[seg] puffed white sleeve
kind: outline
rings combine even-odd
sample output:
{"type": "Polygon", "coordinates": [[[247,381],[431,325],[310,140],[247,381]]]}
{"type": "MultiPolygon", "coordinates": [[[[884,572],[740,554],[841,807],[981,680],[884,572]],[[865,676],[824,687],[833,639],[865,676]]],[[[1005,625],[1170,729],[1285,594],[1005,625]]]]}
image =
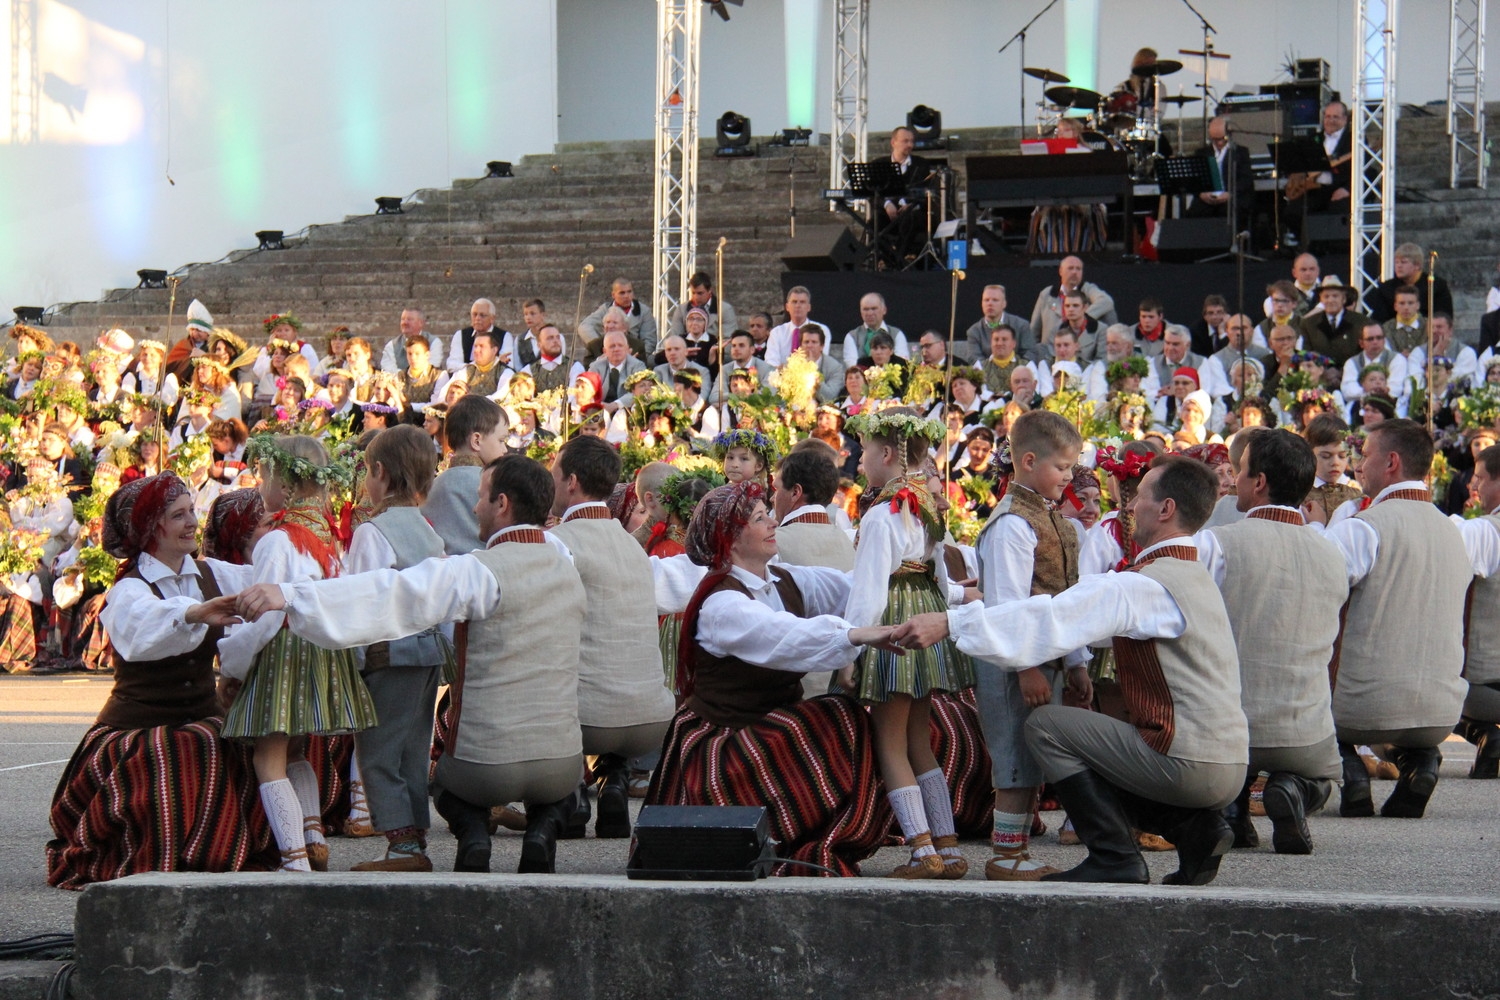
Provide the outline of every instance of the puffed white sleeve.
{"type": "Polygon", "coordinates": [[[882,505],[871,507],[861,522],[853,575],[853,582],[845,617],[854,626],[873,626],[879,624],[887,606],[890,577],[903,560],[905,541],[897,519],[882,505]]]}
{"type": "Polygon", "coordinates": [[[132,578],[118,581],[108,592],[100,619],[117,653],[126,660],[141,661],[161,659],[190,652],[203,642],[209,628],[202,624],[190,624],[185,621],[186,611],[201,600],[188,596],[158,599],[145,582],[132,578]]]}
{"type": "Polygon", "coordinates": [[[343,575],[350,576],[379,569],[394,568],[397,562],[395,552],[379,529],[368,521],[355,527],[348,551],[342,562],[343,575]]]}
{"type": "Polygon", "coordinates": [[[750,664],[770,669],[802,673],[838,670],[854,661],[858,648],[847,640],[850,622],[832,615],[802,618],[785,611],[779,611],[733,591],[719,591],[709,596],[701,605],[697,627],[697,642],[706,652],[716,656],[733,656],[750,664]]]}
{"type": "Polygon", "coordinates": [[[662,615],[684,612],[698,585],[707,573],[706,569],[692,562],[686,553],[667,557],[650,556],[653,575],[657,614],[662,615]]]}
{"type": "Polygon", "coordinates": [[[288,626],[297,634],[323,648],[340,649],[399,639],[446,622],[492,617],[500,607],[500,586],[493,572],[471,555],[432,558],[406,570],[384,569],[334,579],[281,584],[281,590],[288,604],[285,614],[288,626]],[[361,609],[358,615],[348,614],[351,607],[361,609]]]}

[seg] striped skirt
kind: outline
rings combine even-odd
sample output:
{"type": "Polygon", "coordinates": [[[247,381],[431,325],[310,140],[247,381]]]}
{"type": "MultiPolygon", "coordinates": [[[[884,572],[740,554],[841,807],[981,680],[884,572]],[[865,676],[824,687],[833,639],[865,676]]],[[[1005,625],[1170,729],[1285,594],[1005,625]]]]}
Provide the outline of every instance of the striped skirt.
{"type": "Polygon", "coordinates": [[[354,741],[353,736],[343,735],[324,736],[312,735],[306,739],[305,755],[317,777],[320,796],[321,818],[327,833],[341,833],[351,807],[351,790],[349,786],[350,763],[353,755],[354,741]]]}
{"type": "Polygon", "coordinates": [[[224,721],[223,734],[232,738],[250,738],[274,734],[300,735],[353,733],[374,726],[377,720],[373,703],[350,650],[326,650],[282,628],[259,654],[224,721]]]}
{"type": "Polygon", "coordinates": [[[26,599],[7,591],[0,600],[0,672],[22,673],[31,672],[37,657],[37,621],[40,612],[26,599]]]}
{"type": "Polygon", "coordinates": [[[680,700],[677,681],[677,669],[681,628],[684,613],[678,612],[659,617],[659,646],[663,661],[666,687],[680,700]]]}
{"type": "MultiPolygon", "coordinates": [[[[886,702],[899,693],[918,699],[940,691],[955,692],[972,687],[975,681],[973,664],[968,656],[958,651],[951,638],[924,650],[909,650],[902,656],[870,647],[866,648],[857,662],[856,692],[860,701],[866,703],[886,702]]],[[[947,601],[930,572],[898,572],[891,577],[886,607],[880,625],[901,624],[919,613],[947,611],[947,601]]]]}
{"type": "MultiPolygon", "coordinates": [[[[741,730],[713,725],[686,708],[679,711],[672,722],[646,797],[647,804],[766,806],[778,857],[825,866],[842,876],[858,876],[859,866],[882,846],[892,818],[874,756],[873,736],[867,712],[846,697],[830,696],[807,700],[772,712],[741,730]]],[[[815,875],[823,873],[799,865],[777,864],[773,875],[815,875]]]]}
{"type": "Polygon", "coordinates": [[[91,671],[113,670],[113,652],[109,637],[100,620],[100,615],[105,604],[105,593],[101,592],[84,597],[73,609],[68,628],[65,652],[69,657],[80,660],[84,669],[91,671]]]}
{"type": "Polygon", "coordinates": [[[948,781],[952,797],[956,831],[961,838],[988,839],[993,827],[993,798],[991,762],[980,724],[973,689],[953,694],[935,694],[931,701],[930,728],[932,749],[948,781]]]}
{"type": "Polygon", "coordinates": [[[261,808],[249,747],[220,738],[220,719],[211,718],[180,726],[163,726],[141,730],[120,730],[96,724],[86,733],[57,786],[49,817],[55,837],[46,847],[48,883],[54,887],[78,890],[89,884],[147,872],[220,872],[276,869],[280,859],[261,808]]]}

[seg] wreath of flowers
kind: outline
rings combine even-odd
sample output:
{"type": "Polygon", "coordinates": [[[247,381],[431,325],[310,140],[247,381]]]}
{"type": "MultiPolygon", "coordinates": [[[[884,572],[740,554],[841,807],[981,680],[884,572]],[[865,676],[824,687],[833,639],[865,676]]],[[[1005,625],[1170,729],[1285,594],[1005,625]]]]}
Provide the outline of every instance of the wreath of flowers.
{"type": "Polygon", "coordinates": [[[268,334],[279,325],[285,324],[290,326],[300,334],[303,325],[293,314],[273,314],[263,319],[263,331],[268,334]]]}
{"type": "Polygon", "coordinates": [[[221,362],[205,355],[193,358],[191,363],[195,369],[200,367],[207,368],[212,371],[222,374],[225,378],[230,378],[230,373],[229,368],[221,362]]]}
{"type": "Polygon", "coordinates": [[[267,351],[273,352],[279,349],[284,350],[289,354],[297,353],[300,349],[296,341],[291,341],[278,337],[274,337],[269,340],[267,351]]]}
{"type": "Polygon", "coordinates": [[[1118,481],[1124,482],[1140,478],[1148,471],[1152,458],[1149,453],[1130,452],[1121,457],[1119,448],[1113,445],[1107,445],[1098,451],[1096,466],[1111,475],[1118,481]]]}
{"type": "Polygon", "coordinates": [[[630,392],[643,383],[650,382],[660,386],[660,383],[653,371],[649,369],[644,369],[631,374],[626,377],[623,384],[625,391],[630,392]]]}
{"type": "Polygon", "coordinates": [[[683,382],[692,386],[695,390],[701,392],[702,384],[702,374],[697,370],[690,367],[686,367],[671,374],[674,382],[683,382]]]}
{"type": "Polygon", "coordinates": [[[218,394],[204,389],[190,387],[182,392],[181,397],[186,408],[203,407],[213,408],[219,404],[220,398],[218,394]]]}
{"type": "Polygon", "coordinates": [[[716,467],[698,467],[671,473],[658,491],[658,500],[669,513],[686,522],[690,520],[698,500],[688,493],[688,484],[700,481],[706,483],[710,490],[726,484],[727,480],[716,467]]]}
{"type": "Polygon", "coordinates": [[[1109,362],[1106,368],[1107,382],[1111,384],[1119,383],[1128,377],[1144,377],[1149,374],[1149,363],[1143,356],[1133,355],[1122,360],[1109,362]]]}
{"type": "Polygon", "coordinates": [[[314,409],[319,409],[331,414],[334,408],[333,403],[329,400],[316,396],[304,399],[300,402],[298,407],[300,411],[306,411],[314,409]]]}
{"type": "Polygon", "coordinates": [[[1309,362],[1315,363],[1325,368],[1329,367],[1333,364],[1333,360],[1329,356],[1313,351],[1298,351],[1293,354],[1293,363],[1298,365],[1309,362]]]}
{"type": "Polygon", "coordinates": [[[1321,406],[1326,410],[1331,410],[1333,406],[1333,398],[1330,393],[1325,390],[1316,388],[1309,388],[1297,391],[1294,398],[1295,403],[1309,404],[1309,403],[1321,406]]]}
{"type": "Polygon", "coordinates": [[[967,381],[977,390],[982,388],[985,384],[983,374],[979,368],[973,366],[961,365],[952,368],[947,377],[947,385],[950,390],[954,381],[962,379],[967,381]]]}
{"type": "Polygon", "coordinates": [[[850,418],[846,425],[848,431],[857,435],[879,438],[894,438],[905,440],[914,437],[924,438],[935,445],[943,444],[947,435],[946,427],[942,422],[935,419],[887,410],[863,412],[850,418]]]}
{"type": "Polygon", "coordinates": [[[741,428],[735,428],[721,432],[713,438],[709,450],[714,457],[722,461],[730,450],[737,447],[746,448],[762,458],[768,468],[773,464],[777,456],[774,442],[765,434],[757,430],[741,428]]]}
{"type": "Polygon", "coordinates": [[[261,462],[273,469],[279,477],[299,483],[311,482],[323,487],[334,487],[347,485],[350,480],[352,469],[336,459],[325,466],[320,466],[303,457],[292,455],[275,443],[274,434],[256,434],[249,439],[245,451],[246,465],[252,467],[261,462]]]}
{"type": "Polygon", "coordinates": [[[1377,372],[1382,374],[1389,378],[1390,374],[1390,370],[1388,366],[1382,363],[1376,362],[1372,362],[1365,365],[1361,370],[1358,377],[1362,380],[1366,374],[1373,372],[1377,372]]]}
{"type": "Polygon", "coordinates": [[[394,416],[400,412],[397,407],[386,404],[371,402],[361,404],[362,411],[366,413],[373,413],[388,416],[394,416]]]}
{"type": "Polygon", "coordinates": [[[674,433],[683,430],[689,423],[688,416],[675,392],[657,382],[634,396],[633,412],[634,422],[641,428],[648,428],[652,418],[658,415],[664,415],[669,418],[674,433]]]}

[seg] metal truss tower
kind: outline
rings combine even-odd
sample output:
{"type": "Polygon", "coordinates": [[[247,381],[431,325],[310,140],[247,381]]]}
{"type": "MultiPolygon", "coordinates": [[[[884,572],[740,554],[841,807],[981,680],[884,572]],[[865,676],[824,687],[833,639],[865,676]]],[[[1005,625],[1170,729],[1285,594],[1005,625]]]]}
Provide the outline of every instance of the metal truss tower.
{"type": "Polygon", "coordinates": [[[1394,248],[1394,197],[1396,182],[1396,26],[1399,0],[1356,0],[1354,48],[1354,77],[1350,104],[1352,198],[1350,216],[1350,285],[1361,293],[1385,278],[1394,248]]]}
{"type": "Polygon", "coordinates": [[[654,181],[653,292],[651,305],[664,330],[673,307],[686,298],[688,281],[696,267],[698,156],[699,55],[704,4],[701,0],[658,0],[658,30],[654,181]]]}
{"type": "Polygon", "coordinates": [[[10,106],[9,139],[11,144],[33,143],[39,140],[40,126],[40,94],[39,48],[37,34],[37,0],[12,0],[10,15],[10,106]]]}
{"type": "Polygon", "coordinates": [[[842,188],[845,183],[845,163],[867,161],[868,50],[869,0],[834,0],[833,61],[833,123],[830,152],[829,188],[842,188]]]}
{"type": "Polygon", "coordinates": [[[1450,47],[1447,130],[1450,138],[1450,188],[1472,185],[1487,188],[1486,133],[1484,91],[1485,44],[1484,40],[1486,0],[1450,0],[1450,47]]]}

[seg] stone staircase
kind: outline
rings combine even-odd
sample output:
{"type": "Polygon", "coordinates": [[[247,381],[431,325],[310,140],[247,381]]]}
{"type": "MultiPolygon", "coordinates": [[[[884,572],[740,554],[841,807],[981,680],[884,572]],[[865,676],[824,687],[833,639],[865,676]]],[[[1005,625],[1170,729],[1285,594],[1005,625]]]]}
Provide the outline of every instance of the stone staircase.
{"type": "MultiPolygon", "coordinates": [[[[220,324],[255,337],[264,315],[293,311],[316,339],[337,323],[380,342],[394,334],[400,310],[410,303],[424,308],[430,329],[443,336],[467,322],[468,305],[479,295],[495,300],[501,326],[519,325],[521,301],[536,295],[546,301],[553,320],[570,329],[577,305],[579,273],[586,262],[595,265],[584,299],[585,314],[606,299],[611,278],[628,275],[642,299],[650,296],[653,153],[649,142],[567,144],[515,164],[515,178],[458,180],[450,189],[421,189],[406,199],[403,214],[349,216],[339,223],[311,225],[279,251],[235,250],[222,262],[184,267],[170,336],[181,336],[182,311],[193,296],[204,300],[220,324]]],[[[790,149],[761,142],[758,158],[716,160],[705,143],[699,170],[699,266],[712,272],[716,242],[726,236],[724,292],[740,313],[780,307],[780,252],[787,243],[789,195],[800,227],[837,221],[820,197],[827,175],[827,147],[790,149]]],[[[1400,121],[1398,152],[1399,187],[1412,196],[1397,208],[1397,235],[1440,250],[1439,270],[1454,286],[1461,317],[1478,312],[1496,256],[1492,235],[1500,176],[1491,191],[1447,190],[1447,138],[1442,116],[1408,109],[1400,121]]],[[[159,290],[119,289],[98,301],[62,305],[48,316],[51,336],[89,344],[100,330],[117,325],[146,336],[164,337],[169,293],[159,290]]],[[[949,153],[962,190],[964,156],[1015,151],[1020,129],[960,129],[949,153]]],[[[1196,118],[1186,123],[1183,147],[1196,147],[1201,133],[1196,118]]],[[[870,149],[884,149],[885,135],[876,135],[870,149]]],[[[1499,105],[1489,127],[1500,127],[1499,105]]]]}

